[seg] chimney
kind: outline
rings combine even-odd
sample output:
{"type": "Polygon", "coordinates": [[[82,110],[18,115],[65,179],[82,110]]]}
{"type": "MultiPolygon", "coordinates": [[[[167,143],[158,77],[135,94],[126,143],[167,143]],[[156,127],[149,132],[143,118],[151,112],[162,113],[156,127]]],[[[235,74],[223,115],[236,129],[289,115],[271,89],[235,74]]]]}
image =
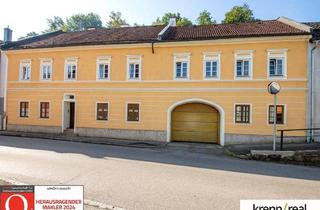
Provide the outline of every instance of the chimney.
{"type": "Polygon", "coordinates": [[[176,19],[175,17],[171,17],[169,20],[169,22],[167,26],[158,34],[157,40],[159,40],[159,41],[163,39],[163,38],[170,29],[170,27],[176,27],[176,19]]]}
{"type": "Polygon", "coordinates": [[[12,40],[12,31],[9,27],[9,26],[6,28],[4,28],[4,42],[11,42],[12,40]]]}
{"type": "Polygon", "coordinates": [[[169,25],[175,27],[176,25],[176,18],[175,17],[171,17],[169,20],[169,25]]]}

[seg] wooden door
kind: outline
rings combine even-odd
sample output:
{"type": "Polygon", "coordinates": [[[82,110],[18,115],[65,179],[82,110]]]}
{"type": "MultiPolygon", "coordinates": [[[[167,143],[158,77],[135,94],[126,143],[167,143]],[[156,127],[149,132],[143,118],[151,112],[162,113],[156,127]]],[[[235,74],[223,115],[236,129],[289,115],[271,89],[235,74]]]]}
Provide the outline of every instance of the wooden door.
{"type": "Polygon", "coordinates": [[[70,116],[69,114],[70,118],[70,122],[69,120],[70,123],[69,128],[72,129],[74,128],[75,114],[75,104],[74,102],[70,102],[70,116]]]}

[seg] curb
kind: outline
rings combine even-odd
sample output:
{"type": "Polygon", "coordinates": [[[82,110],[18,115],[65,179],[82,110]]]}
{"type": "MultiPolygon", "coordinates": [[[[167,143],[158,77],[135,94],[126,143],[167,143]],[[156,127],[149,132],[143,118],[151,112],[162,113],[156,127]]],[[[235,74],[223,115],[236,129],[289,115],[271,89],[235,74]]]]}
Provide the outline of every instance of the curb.
{"type": "Polygon", "coordinates": [[[133,140],[125,139],[105,138],[101,137],[97,137],[75,136],[68,136],[59,134],[55,135],[50,135],[43,133],[36,133],[18,132],[14,132],[0,131],[0,136],[24,137],[27,138],[37,138],[53,140],[59,141],[72,142],[82,143],[95,144],[105,145],[125,147],[144,148],[165,148],[167,145],[167,143],[160,142],[142,141],[133,140]]]}
{"type": "MultiPolygon", "coordinates": [[[[100,202],[92,200],[86,199],[84,199],[84,205],[95,207],[99,209],[112,210],[126,210],[123,208],[119,207],[108,204],[107,204],[100,202]]],[[[28,185],[28,184],[17,181],[16,180],[6,179],[1,178],[0,180],[4,181],[5,182],[9,183],[13,185],[28,185]]]]}

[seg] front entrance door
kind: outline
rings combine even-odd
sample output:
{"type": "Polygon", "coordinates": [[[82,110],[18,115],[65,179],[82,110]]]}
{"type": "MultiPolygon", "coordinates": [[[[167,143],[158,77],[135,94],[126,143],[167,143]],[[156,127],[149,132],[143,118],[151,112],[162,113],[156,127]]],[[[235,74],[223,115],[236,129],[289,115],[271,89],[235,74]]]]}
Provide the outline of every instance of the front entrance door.
{"type": "Polygon", "coordinates": [[[75,111],[75,104],[74,102],[70,102],[70,113],[69,117],[70,115],[69,126],[70,129],[74,129],[74,125],[75,111]]]}

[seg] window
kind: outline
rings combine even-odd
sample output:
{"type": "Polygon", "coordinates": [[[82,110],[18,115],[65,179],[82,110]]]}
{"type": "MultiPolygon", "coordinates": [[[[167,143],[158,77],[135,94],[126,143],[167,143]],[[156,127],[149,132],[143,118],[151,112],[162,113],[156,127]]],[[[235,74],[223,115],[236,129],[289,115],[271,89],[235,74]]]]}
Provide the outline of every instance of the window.
{"type": "Polygon", "coordinates": [[[246,105],[240,104],[242,105],[238,104],[240,105],[235,105],[235,122],[238,123],[250,123],[250,105],[246,105]]]}
{"type": "Polygon", "coordinates": [[[138,122],[140,119],[140,114],[139,112],[140,104],[134,103],[128,103],[127,106],[127,121],[130,122],[138,122]]]}
{"type": "Polygon", "coordinates": [[[205,53],[204,56],[204,79],[218,79],[220,76],[220,53],[205,53]]]}
{"type": "Polygon", "coordinates": [[[175,54],[174,57],[174,65],[175,73],[174,78],[177,79],[188,79],[189,77],[189,72],[190,54],[175,54]]]}
{"type": "Polygon", "coordinates": [[[42,61],[41,59],[40,66],[41,74],[40,72],[41,80],[51,80],[52,76],[52,60],[50,59],[43,59],[42,61]]]}
{"type": "Polygon", "coordinates": [[[140,80],[141,78],[141,56],[129,56],[127,57],[128,67],[128,80],[140,80]]]}
{"type": "Polygon", "coordinates": [[[253,51],[249,51],[245,50],[246,51],[237,51],[235,55],[235,78],[238,79],[251,79],[252,77],[252,69],[253,51]]]}
{"type": "Polygon", "coordinates": [[[102,56],[97,58],[97,80],[109,80],[110,76],[110,67],[111,57],[109,56],[102,56]]]}
{"type": "Polygon", "coordinates": [[[20,117],[24,118],[28,118],[29,116],[29,102],[20,102],[20,117]]]}
{"type": "Polygon", "coordinates": [[[25,81],[29,81],[31,78],[31,60],[24,60],[20,62],[20,80],[25,81]]]}
{"type": "Polygon", "coordinates": [[[40,102],[40,118],[47,118],[47,119],[49,118],[49,114],[50,106],[49,102],[40,102]]]}
{"type": "MultiPolygon", "coordinates": [[[[284,119],[284,112],[285,106],[283,105],[277,105],[276,110],[276,123],[279,124],[284,124],[285,120],[284,119]]],[[[269,105],[269,124],[273,124],[274,122],[274,105],[269,105]]]]}
{"type": "Polygon", "coordinates": [[[286,76],[286,61],[287,53],[285,49],[276,49],[272,50],[268,50],[268,77],[273,79],[276,78],[285,78],[286,76]]]}
{"type": "Polygon", "coordinates": [[[249,77],[249,60],[237,60],[237,77],[249,77]]]}
{"type": "Polygon", "coordinates": [[[65,60],[65,80],[76,80],[77,76],[77,58],[69,58],[65,60]]]}
{"type": "Polygon", "coordinates": [[[96,109],[97,107],[96,112],[96,120],[101,121],[107,121],[108,119],[108,103],[97,103],[96,106],[97,106],[96,109]]]}

